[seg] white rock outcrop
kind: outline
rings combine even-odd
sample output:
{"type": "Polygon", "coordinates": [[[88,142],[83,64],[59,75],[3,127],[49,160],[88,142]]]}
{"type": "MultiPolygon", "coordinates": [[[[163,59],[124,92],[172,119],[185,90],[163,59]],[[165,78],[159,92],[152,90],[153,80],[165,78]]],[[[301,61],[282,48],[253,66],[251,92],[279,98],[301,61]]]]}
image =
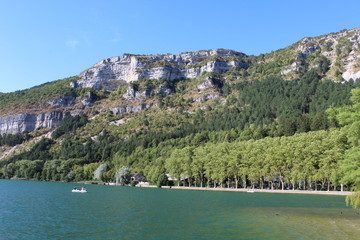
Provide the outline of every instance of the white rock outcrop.
{"type": "Polygon", "coordinates": [[[197,86],[198,91],[199,90],[202,90],[208,88],[215,86],[214,85],[211,78],[207,78],[203,83],[197,86]]]}
{"type": "Polygon", "coordinates": [[[30,132],[42,127],[47,128],[55,126],[59,122],[66,116],[71,114],[68,112],[55,111],[57,112],[42,113],[38,114],[20,114],[3,117],[0,117],[0,134],[13,134],[21,132],[30,132]]]}
{"type": "Polygon", "coordinates": [[[132,82],[142,79],[166,79],[171,81],[197,77],[204,72],[227,71],[233,67],[240,68],[247,68],[248,64],[244,62],[235,60],[224,61],[215,59],[217,57],[230,57],[234,56],[247,57],[242,53],[230,50],[209,50],[207,51],[202,51],[178,54],[174,54],[150,56],[144,56],[126,55],[106,59],[97,63],[92,67],[86,70],[79,75],[81,79],[72,84],[73,87],[88,87],[98,89],[116,90],[120,84],[132,82]],[[210,57],[216,57],[212,60],[206,61],[210,57]]]}
{"type": "Polygon", "coordinates": [[[132,106],[123,106],[115,107],[110,109],[113,113],[114,115],[118,115],[126,113],[135,112],[139,112],[145,109],[155,107],[158,105],[156,104],[144,104],[146,103],[138,105],[132,106]]]}

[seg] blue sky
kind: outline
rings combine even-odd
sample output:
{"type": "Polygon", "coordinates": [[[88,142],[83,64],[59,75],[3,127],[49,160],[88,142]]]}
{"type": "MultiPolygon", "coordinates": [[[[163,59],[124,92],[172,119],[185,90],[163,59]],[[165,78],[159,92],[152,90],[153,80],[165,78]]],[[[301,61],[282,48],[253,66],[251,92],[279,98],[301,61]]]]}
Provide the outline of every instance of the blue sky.
{"type": "Polygon", "coordinates": [[[359,14],[360,0],[338,1],[333,0],[323,1],[254,0],[250,1],[232,0],[109,0],[102,1],[98,0],[0,0],[0,92],[9,92],[29,88],[43,83],[76,75],[104,58],[121,55],[125,53],[142,54],[163,54],[221,48],[233,49],[251,55],[270,52],[288,46],[304,37],[311,37],[347,29],[360,27],[360,19],[359,14]]]}

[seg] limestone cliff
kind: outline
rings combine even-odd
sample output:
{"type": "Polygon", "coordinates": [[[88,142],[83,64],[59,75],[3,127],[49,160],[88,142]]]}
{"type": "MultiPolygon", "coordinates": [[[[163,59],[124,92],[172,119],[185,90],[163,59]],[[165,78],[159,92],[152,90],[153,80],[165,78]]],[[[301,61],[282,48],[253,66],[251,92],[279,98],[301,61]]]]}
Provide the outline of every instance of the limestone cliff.
{"type": "Polygon", "coordinates": [[[281,73],[283,75],[302,69],[306,63],[310,67],[316,67],[318,63],[316,62],[312,62],[311,59],[307,59],[307,56],[313,56],[315,57],[321,55],[330,61],[330,70],[327,75],[328,78],[334,80],[339,81],[343,80],[347,81],[351,79],[355,80],[360,78],[360,28],[349,30],[344,30],[338,33],[332,33],[318,37],[306,37],[296,44],[297,47],[293,51],[296,56],[291,64],[284,67],[281,73]]]}
{"type": "MultiPolygon", "coordinates": [[[[0,117],[0,134],[13,134],[18,133],[31,132],[40,128],[53,128],[58,123],[65,117],[71,115],[78,115],[81,111],[68,112],[58,111],[49,112],[45,113],[37,113],[31,114],[27,113],[7,116],[5,117],[0,117]]],[[[143,103],[136,105],[124,105],[111,108],[109,110],[113,112],[114,115],[124,114],[125,113],[138,112],[148,108],[156,107],[158,104],[148,103],[143,103]]]]}
{"type": "MultiPolygon", "coordinates": [[[[360,29],[347,30],[318,37],[306,38],[286,48],[257,56],[248,56],[240,52],[222,49],[162,55],[139,55],[127,54],[102,60],[72,79],[63,83],[63,89],[69,89],[68,93],[62,92],[55,97],[47,98],[47,91],[43,99],[39,97],[39,105],[33,106],[28,105],[19,111],[14,104],[6,104],[6,101],[0,101],[3,104],[0,109],[0,134],[9,133],[30,132],[40,128],[52,128],[67,115],[72,115],[93,110],[106,111],[112,111],[114,115],[132,112],[138,112],[148,108],[160,106],[157,101],[157,96],[165,97],[174,93],[177,95],[175,83],[185,79],[194,79],[192,92],[185,99],[196,103],[200,106],[202,102],[221,97],[218,87],[226,82],[247,81],[260,80],[266,77],[273,76],[289,80],[295,79],[308,70],[318,67],[323,61],[328,62],[328,67],[322,74],[323,78],[340,82],[360,78],[360,29]],[[144,86],[134,87],[138,84],[130,84],[144,79],[160,81],[144,86]],[[104,95],[99,97],[95,94],[96,90],[101,90],[104,95]],[[213,79],[211,74],[215,75],[220,79],[213,79]],[[112,101],[111,95],[119,102],[112,101]],[[85,88],[92,88],[88,93],[85,88]],[[217,80],[220,85],[216,85],[217,80]]],[[[7,94],[0,94],[5,99],[7,94]]]]}
{"type": "Polygon", "coordinates": [[[101,89],[114,90],[121,84],[140,80],[141,79],[166,79],[171,81],[189,78],[195,78],[204,72],[216,72],[227,71],[233,67],[242,68],[247,68],[249,64],[235,59],[245,58],[246,54],[230,50],[209,50],[207,51],[202,51],[178,54],[174,54],[150,56],[132,55],[126,54],[122,56],[114,57],[103,60],[97,63],[92,67],[86,70],[80,74],[81,79],[74,83],[73,87],[88,87],[96,89],[101,89]],[[226,58],[228,57],[227,61],[218,59],[210,59],[215,56],[226,58]]]}
{"type": "Polygon", "coordinates": [[[5,117],[0,117],[0,134],[12,134],[22,132],[30,132],[35,130],[39,128],[48,128],[53,126],[63,119],[65,116],[71,114],[67,112],[56,111],[56,112],[43,113],[39,114],[23,114],[13,115],[5,117]]]}

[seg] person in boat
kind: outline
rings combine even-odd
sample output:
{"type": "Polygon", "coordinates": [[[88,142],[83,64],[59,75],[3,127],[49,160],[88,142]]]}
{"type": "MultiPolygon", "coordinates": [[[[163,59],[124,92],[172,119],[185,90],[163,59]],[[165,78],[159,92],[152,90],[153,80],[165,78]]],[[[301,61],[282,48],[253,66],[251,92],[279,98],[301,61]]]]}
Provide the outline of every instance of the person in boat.
{"type": "Polygon", "coordinates": [[[74,190],[78,190],[75,186],[73,189],[74,190]]]}

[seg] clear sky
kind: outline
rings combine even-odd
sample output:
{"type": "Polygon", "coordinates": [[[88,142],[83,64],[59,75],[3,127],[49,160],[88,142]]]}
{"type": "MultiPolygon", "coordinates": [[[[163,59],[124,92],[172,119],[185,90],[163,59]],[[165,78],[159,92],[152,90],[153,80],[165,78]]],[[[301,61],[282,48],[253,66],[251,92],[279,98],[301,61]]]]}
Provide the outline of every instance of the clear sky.
{"type": "Polygon", "coordinates": [[[300,1],[280,0],[111,0],[0,0],[0,92],[9,92],[29,88],[43,83],[76,75],[100,60],[125,53],[142,54],[157,54],[174,53],[221,48],[231,49],[251,55],[270,52],[288,46],[304,37],[311,37],[347,29],[360,27],[360,0],[304,0],[300,1]]]}

